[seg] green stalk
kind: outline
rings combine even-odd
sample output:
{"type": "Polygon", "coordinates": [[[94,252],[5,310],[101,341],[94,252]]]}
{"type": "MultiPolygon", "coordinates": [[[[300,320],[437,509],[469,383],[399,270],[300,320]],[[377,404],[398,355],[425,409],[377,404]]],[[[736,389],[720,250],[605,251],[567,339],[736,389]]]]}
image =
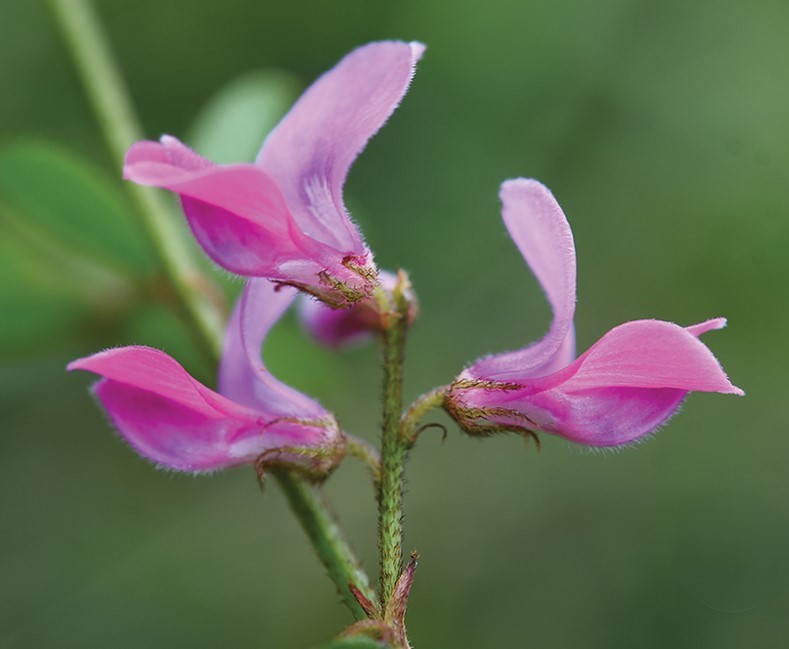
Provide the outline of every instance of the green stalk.
{"type": "Polygon", "coordinates": [[[314,491],[300,479],[290,472],[281,470],[271,470],[282,489],[292,510],[298,517],[314,549],[335,585],[345,604],[351,611],[356,620],[364,620],[368,617],[348,586],[351,584],[372,602],[374,597],[367,577],[344,538],[338,526],[314,491]]]}
{"type": "MultiPolygon", "coordinates": [[[[102,27],[90,3],[84,0],[49,0],[50,9],[68,47],[113,159],[120,169],[123,165],[125,153],[133,142],[143,139],[142,132],[134,113],[129,95],[102,27]]],[[[214,363],[220,356],[225,314],[205,298],[206,288],[210,293],[212,282],[196,266],[178,228],[178,221],[168,204],[156,190],[131,183],[124,184],[173,288],[179,309],[185,315],[203,350],[208,351],[214,363]]]]}
{"type": "Polygon", "coordinates": [[[383,368],[384,372],[382,441],[381,454],[381,476],[378,493],[379,515],[380,595],[381,609],[385,611],[394,591],[403,567],[402,536],[402,519],[403,479],[407,447],[400,438],[399,429],[402,410],[402,393],[404,350],[407,326],[407,305],[396,304],[394,312],[389,314],[390,322],[383,332],[383,368]]]}
{"type": "MultiPolygon", "coordinates": [[[[103,136],[116,163],[121,167],[128,146],[142,137],[130,98],[102,27],[90,3],[85,0],[49,0],[49,6],[67,44],[99,122],[103,136]]],[[[206,297],[205,287],[212,284],[195,266],[181,238],[173,214],[157,192],[128,182],[125,186],[130,193],[143,226],[149,235],[164,268],[185,319],[214,364],[218,362],[222,348],[224,316],[206,297]]],[[[351,583],[369,600],[373,598],[367,577],[359,567],[359,563],[320,498],[298,478],[289,473],[277,472],[276,476],[294,513],[300,522],[314,548],[356,619],[364,620],[367,616],[348,588],[351,583]]]]}

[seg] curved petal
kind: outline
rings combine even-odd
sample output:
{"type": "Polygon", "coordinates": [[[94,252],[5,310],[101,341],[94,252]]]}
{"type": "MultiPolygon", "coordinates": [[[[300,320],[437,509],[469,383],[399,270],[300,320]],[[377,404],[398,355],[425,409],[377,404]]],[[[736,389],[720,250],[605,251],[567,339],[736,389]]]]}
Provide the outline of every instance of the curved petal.
{"type": "Polygon", "coordinates": [[[667,388],[743,395],[743,391],[731,384],[719,363],[712,353],[697,337],[701,332],[720,327],[721,321],[708,321],[685,329],[673,323],[655,320],[642,320],[625,323],[611,330],[566,369],[532,383],[537,392],[560,384],[565,392],[606,387],[667,388]]]}
{"type": "Polygon", "coordinates": [[[195,380],[173,359],[163,352],[147,347],[127,347],[105,351],[73,362],[67,368],[90,371],[105,377],[94,386],[95,393],[124,439],[140,454],[159,465],[173,469],[192,472],[210,471],[253,461],[265,450],[276,445],[278,438],[270,438],[264,432],[266,423],[256,411],[234,403],[195,380]]]}
{"type": "Polygon", "coordinates": [[[254,279],[249,281],[234,311],[228,326],[219,374],[219,389],[221,393],[237,402],[256,409],[272,418],[288,417],[305,419],[330,417],[329,413],[318,403],[297,390],[276,379],[266,368],[261,357],[261,347],[270,330],[295,298],[297,291],[290,287],[280,287],[264,279],[254,279]]]}
{"type": "Polygon", "coordinates": [[[139,142],[128,150],[124,168],[124,177],[137,183],[167,189],[179,195],[188,221],[196,237],[209,256],[219,265],[238,274],[282,279],[281,264],[289,259],[306,257],[316,262],[308,276],[312,277],[323,268],[337,262],[336,252],[305,236],[297,227],[290,214],[276,182],[258,166],[250,164],[215,166],[172,137],[164,136],[161,143],[139,142]]]}
{"type": "Polygon", "coordinates": [[[576,293],[576,259],[572,232],[564,214],[550,191],[536,180],[516,179],[502,183],[500,195],[503,206],[503,219],[512,238],[545,292],[553,312],[553,321],[549,331],[540,341],[517,351],[489,356],[475,363],[468,371],[474,376],[497,380],[516,380],[549,374],[565,366],[573,360],[575,352],[575,338],[573,324],[576,293]]]}
{"type": "Polygon", "coordinates": [[[425,49],[421,44],[390,41],[374,43],[355,49],[311,86],[267,138],[257,159],[257,164],[274,178],[284,193],[288,205],[299,225],[308,235],[347,254],[363,255],[366,250],[359,231],[347,215],[342,198],[342,188],[350,166],[369,140],[387,120],[402,99],[412,79],[416,63],[425,49]]]}

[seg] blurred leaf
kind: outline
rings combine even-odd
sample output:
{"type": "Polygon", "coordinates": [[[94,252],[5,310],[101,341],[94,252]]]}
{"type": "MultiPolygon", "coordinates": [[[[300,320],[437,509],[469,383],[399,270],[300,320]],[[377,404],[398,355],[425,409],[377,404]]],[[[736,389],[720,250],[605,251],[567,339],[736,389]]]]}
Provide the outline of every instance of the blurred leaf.
{"type": "Polygon", "coordinates": [[[112,182],[100,168],[67,149],[45,141],[22,140],[0,147],[0,203],[7,212],[6,226],[41,241],[47,240],[48,247],[61,249],[64,255],[75,255],[94,259],[109,267],[134,272],[149,270],[153,267],[153,258],[135,218],[118,185],[112,182]]]}
{"type": "Polygon", "coordinates": [[[81,305],[62,292],[55,291],[43,272],[22,255],[9,237],[3,235],[0,239],[0,357],[7,357],[10,353],[24,351],[36,345],[38,341],[51,337],[52,331],[72,331],[77,327],[82,311],[81,305]]]}
{"type": "Polygon", "coordinates": [[[245,162],[253,161],[265,138],[297,98],[300,84],[291,76],[276,70],[267,70],[247,73],[231,81],[217,92],[200,111],[194,121],[187,138],[190,145],[203,155],[218,163],[245,162]]]}
{"type": "Polygon", "coordinates": [[[134,277],[151,271],[153,263],[121,192],[99,169],[76,154],[51,143],[28,140],[0,146],[0,329],[0,356],[5,358],[48,349],[79,337],[103,334],[127,315],[141,295],[134,277]]]}
{"type": "Polygon", "coordinates": [[[98,333],[125,316],[137,301],[139,293],[130,279],[108,268],[73,255],[63,255],[61,250],[35,238],[19,236],[15,230],[8,227],[9,213],[0,207],[0,325],[0,358],[18,357],[32,351],[42,351],[59,345],[81,335],[98,333]]]}

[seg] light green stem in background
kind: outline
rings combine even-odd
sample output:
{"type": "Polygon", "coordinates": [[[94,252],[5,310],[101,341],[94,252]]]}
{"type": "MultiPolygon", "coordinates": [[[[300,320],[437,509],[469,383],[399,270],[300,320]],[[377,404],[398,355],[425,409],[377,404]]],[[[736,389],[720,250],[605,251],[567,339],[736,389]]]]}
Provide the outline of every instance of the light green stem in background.
{"type": "MultiPolygon", "coordinates": [[[[127,149],[134,142],[142,139],[142,131],[135,116],[130,98],[101,25],[90,3],[85,0],[49,0],[49,5],[73,59],[114,161],[120,170],[127,149]]],[[[191,328],[199,338],[203,350],[209,352],[214,362],[220,357],[225,315],[217,306],[205,298],[205,294],[212,291],[212,282],[195,265],[178,229],[176,216],[163,198],[156,190],[131,183],[124,183],[171,284],[179,307],[187,317],[191,328]]]]}
{"type": "Polygon", "coordinates": [[[386,610],[403,567],[402,553],[402,509],[404,465],[408,446],[402,442],[399,433],[400,420],[402,412],[402,393],[404,350],[407,327],[408,303],[400,304],[395,290],[393,309],[387,314],[389,321],[383,332],[383,368],[384,372],[381,462],[381,475],[378,492],[379,522],[380,582],[380,602],[382,610],[386,610]]]}
{"type": "Polygon", "coordinates": [[[299,518],[312,546],[338,590],[345,604],[351,611],[356,620],[367,620],[367,615],[349,588],[349,583],[354,585],[367,599],[374,602],[374,596],[367,577],[344,538],[336,523],[312,488],[307,485],[291,472],[273,469],[272,474],[277,480],[285,494],[291,508],[299,518]]]}
{"type": "MultiPolygon", "coordinates": [[[[102,28],[89,1],[83,0],[49,0],[51,11],[67,43],[114,160],[121,168],[126,150],[133,142],[143,138],[130,99],[102,28]]],[[[152,240],[187,323],[214,364],[218,362],[221,353],[225,314],[206,298],[206,289],[213,284],[198,270],[182,240],[173,214],[168,205],[156,191],[127,182],[126,187],[130,193],[143,226],[152,240]]],[[[351,582],[367,599],[374,599],[368,580],[334,520],[317,494],[299,478],[288,472],[274,472],[291,507],[306,533],[313,547],[355,618],[361,620],[367,616],[348,588],[351,582]]]]}

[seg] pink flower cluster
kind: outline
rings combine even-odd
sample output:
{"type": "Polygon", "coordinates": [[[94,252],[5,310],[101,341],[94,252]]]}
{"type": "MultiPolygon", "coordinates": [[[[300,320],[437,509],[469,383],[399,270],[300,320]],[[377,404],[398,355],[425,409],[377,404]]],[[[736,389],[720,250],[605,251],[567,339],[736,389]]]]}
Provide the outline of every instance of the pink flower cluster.
{"type": "MultiPolygon", "coordinates": [[[[144,346],[112,349],[72,362],[68,368],[91,371],[101,376],[94,390],[119,432],[137,452],[159,465],[180,471],[203,472],[254,461],[265,453],[292,454],[294,449],[315,448],[331,458],[342,457],[343,436],[335,417],[314,400],[272,377],[261,361],[261,347],[269,331],[300,291],[312,297],[302,304],[301,315],[309,331],[327,345],[342,346],[380,327],[372,293],[392,286],[395,276],[377,269],[372,253],[344,207],[342,189],[350,166],[369,140],[392,114],[406,92],[424,48],[420,43],[378,42],[354,50],[309,88],[265,141],[256,162],[216,166],[172,137],[133,145],[127,155],[124,177],[138,183],[167,189],[179,195],[189,226],[206,253],[226,270],[251,278],[229,322],[216,392],[198,382],[167,354],[144,346]]],[[[485,357],[465,369],[450,385],[444,407],[470,435],[502,430],[545,431],[588,445],[621,445],[642,437],[667,420],[690,390],[740,394],[698,335],[724,325],[722,318],[687,327],[654,320],[632,322],[616,327],[576,360],[574,347],[575,255],[572,233],[564,215],[549,190],[534,180],[516,179],[502,184],[503,218],[511,236],[544,289],[555,314],[547,336],[522,350],[485,357]]]]}

